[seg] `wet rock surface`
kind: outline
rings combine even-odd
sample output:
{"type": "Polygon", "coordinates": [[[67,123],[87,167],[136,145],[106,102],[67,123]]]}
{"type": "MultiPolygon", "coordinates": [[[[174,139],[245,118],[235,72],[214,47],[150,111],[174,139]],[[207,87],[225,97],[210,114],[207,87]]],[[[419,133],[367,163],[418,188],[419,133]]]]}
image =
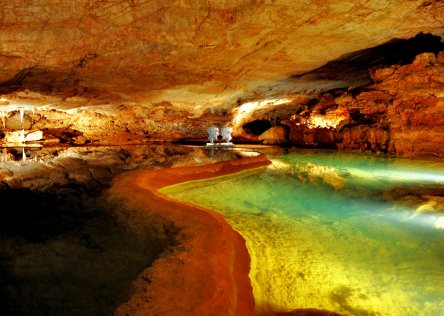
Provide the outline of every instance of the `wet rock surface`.
{"type": "Polygon", "coordinates": [[[0,229],[0,291],[3,315],[111,315],[117,306],[128,299],[130,285],[142,271],[151,265],[158,256],[174,245],[178,229],[172,222],[159,216],[147,216],[137,210],[122,206],[122,201],[106,193],[112,177],[124,171],[142,168],[154,169],[167,166],[180,166],[214,162],[220,159],[229,159],[236,156],[226,151],[208,152],[199,148],[171,146],[117,146],[112,147],[52,148],[27,148],[25,152],[26,160],[21,149],[4,149],[2,154],[0,194],[4,207],[0,229]]]}

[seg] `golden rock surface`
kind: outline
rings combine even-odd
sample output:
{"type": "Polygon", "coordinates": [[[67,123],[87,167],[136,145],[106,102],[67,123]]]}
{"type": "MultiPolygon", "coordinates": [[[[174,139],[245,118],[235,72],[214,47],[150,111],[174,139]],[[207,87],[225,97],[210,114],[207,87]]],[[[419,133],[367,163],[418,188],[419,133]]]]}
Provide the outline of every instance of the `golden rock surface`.
{"type": "Polygon", "coordinates": [[[0,3],[0,82],[7,85],[16,84],[38,94],[35,99],[44,99],[49,95],[57,98],[42,101],[69,107],[114,102],[131,101],[140,103],[168,101],[188,109],[196,106],[211,107],[232,102],[241,94],[263,84],[312,70],[347,53],[378,45],[394,38],[410,38],[421,32],[441,35],[444,21],[444,8],[439,1],[408,1],[404,0],[386,1],[298,1],[202,0],[149,1],[139,0],[121,1],[111,0],[99,1],[79,0],[67,1],[35,0],[29,1],[17,0],[0,3]]]}
{"type": "MultiPolygon", "coordinates": [[[[444,33],[444,5],[442,1],[406,0],[351,1],[221,0],[123,1],[111,0],[91,1],[16,0],[1,2],[0,7],[0,112],[4,133],[19,130],[42,130],[44,139],[50,142],[73,144],[119,144],[147,141],[206,141],[206,128],[210,125],[233,126],[234,143],[242,141],[257,142],[264,129],[253,135],[243,130],[244,125],[257,119],[272,121],[271,126],[283,126],[305,106],[310,112],[310,101],[327,91],[364,86],[372,82],[388,88],[380,93],[398,96],[387,114],[396,121],[393,126],[403,125],[412,110],[400,101],[405,89],[403,82],[398,80],[398,86],[392,84],[390,65],[400,63],[395,59],[382,62],[379,58],[390,58],[393,51],[380,50],[377,56],[370,49],[395,41],[409,40],[423,33],[433,37],[436,43],[444,33]],[[24,109],[24,117],[19,119],[19,108],[24,109]]],[[[394,126],[392,139],[383,131],[374,132],[371,137],[388,144],[375,149],[399,153],[429,154],[429,147],[424,151],[391,144],[401,137],[394,126]]],[[[347,146],[347,139],[369,137],[363,124],[341,136],[346,141],[332,147],[355,149],[357,142],[347,146]]],[[[428,87],[418,78],[405,84],[411,90],[426,96],[428,87]]],[[[442,64],[444,49],[432,48],[434,63],[442,64]]],[[[427,104],[442,104],[442,95],[434,92],[427,104]]],[[[434,110],[427,106],[414,117],[434,115],[434,110]]],[[[415,142],[427,137],[428,133],[411,135],[415,142]]],[[[415,61],[417,70],[431,61],[415,61]]],[[[374,111],[379,113],[380,101],[375,102],[374,111]]],[[[337,126],[341,127],[349,121],[341,119],[337,126]]],[[[338,143],[331,135],[327,135],[330,143],[338,143]]],[[[415,53],[429,52],[429,46],[415,53]]],[[[290,134],[288,141],[299,144],[290,134]]],[[[409,51],[399,46],[396,52],[409,51]]],[[[317,135],[309,134],[308,139],[314,139],[317,135]]],[[[358,96],[365,101],[365,92],[358,96]]],[[[405,59],[402,64],[413,62],[405,59]]]]}

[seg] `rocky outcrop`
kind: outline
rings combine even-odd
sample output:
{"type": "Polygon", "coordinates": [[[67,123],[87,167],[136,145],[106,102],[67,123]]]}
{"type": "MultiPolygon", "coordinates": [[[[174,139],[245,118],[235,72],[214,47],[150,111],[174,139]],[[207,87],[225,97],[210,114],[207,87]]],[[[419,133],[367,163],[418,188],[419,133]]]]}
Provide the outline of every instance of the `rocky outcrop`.
{"type": "Polygon", "coordinates": [[[254,315],[254,302],[251,283],[248,276],[250,260],[244,240],[239,233],[234,231],[220,214],[191,204],[170,199],[157,192],[159,188],[181,182],[223,175],[247,169],[269,165],[265,154],[251,157],[204,166],[166,169],[159,171],[140,171],[124,174],[116,178],[111,189],[112,194],[124,200],[127,205],[151,216],[159,216],[173,222],[180,230],[176,239],[180,242],[171,252],[158,259],[153,266],[142,272],[133,284],[130,298],[116,310],[116,315],[241,315],[254,315]]]}
{"type": "MultiPolygon", "coordinates": [[[[307,99],[294,103],[279,115],[289,119],[281,119],[277,124],[289,127],[288,142],[294,146],[314,148],[332,148],[344,150],[384,152],[409,156],[429,156],[444,157],[444,73],[443,54],[424,53],[417,56],[411,64],[372,69],[371,74],[372,84],[361,87],[335,90],[319,94],[316,98],[307,99]]],[[[271,113],[271,117],[276,119],[276,114],[271,113]]]]}
{"type": "Polygon", "coordinates": [[[48,0],[19,1],[0,3],[1,50],[0,55],[0,89],[3,94],[21,99],[20,92],[26,90],[41,94],[40,105],[51,103],[51,98],[55,98],[59,107],[105,104],[131,101],[146,104],[153,102],[169,101],[190,111],[195,106],[213,108],[235,99],[242,93],[265,83],[310,71],[345,54],[381,44],[394,38],[410,38],[422,31],[442,35],[444,8],[441,1],[405,0],[351,3],[345,0],[330,2],[308,1],[289,5],[287,1],[262,2],[246,0],[234,1],[204,0],[182,1],[118,1],[113,0],[101,1],[74,0],[67,3],[48,0]]]}
{"type": "Polygon", "coordinates": [[[5,125],[3,144],[16,143],[21,139],[21,129],[25,129],[25,135],[41,134],[41,140],[28,137],[27,141],[49,146],[54,144],[65,145],[141,143],[149,142],[182,141],[206,142],[208,125],[224,126],[228,122],[234,125],[234,142],[261,142],[269,144],[283,144],[313,148],[335,148],[343,150],[372,151],[414,156],[443,156],[442,148],[443,130],[444,53],[424,53],[417,56],[411,64],[372,68],[370,72],[371,83],[366,86],[332,90],[315,94],[286,94],[280,99],[246,102],[231,110],[227,107],[216,110],[188,111],[179,109],[168,102],[159,103],[154,106],[143,106],[139,104],[123,104],[119,106],[94,107],[65,110],[53,107],[27,108],[21,121],[19,109],[3,113],[5,125]]]}
{"type": "Polygon", "coordinates": [[[276,127],[272,127],[263,133],[258,137],[258,140],[263,142],[265,144],[282,144],[286,142],[286,131],[284,127],[282,126],[274,126],[276,127]]]}
{"type": "MultiPolygon", "coordinates": [[[[4,113],[5,127],[3,134],[20,134],[23,128],[26,136],[33,131],[41,131],[43,134],[40,142],[33,138],[34,143],[49,146],[53,144],[64,145],[76,145],[91,144],[100,145],[153,142],[180,141],[194,138],[204,141],[207,136],[206,129],[210,123],[221,125],[225,123],[227,119],[224,109],[212,111],[194,112],[178,109],[167,102],[151,106],[145,106],[134,104],[115,106],[110,105],[105,108],[86,108],[70,110],[62,110],[55,107],[46,108],[41,107],[25,110],[23,122],[20,121],[18,108],[4,113]]],[[[8,145],[14,140],[10,138],[1,138],[0,144],[8,145]]],[[[32,141],[26,138],[24,143],[32,141]]]]}
{"type": "MultiPolygon", "coordinates": [[[[419,65],[401,69],[418,53],[442,51],[444,6],[441,1],[405,0],[352,3],[344,0],[332,2],[311,1],[289,5],[286,1],[262,2],[246,0],[236,1],[173,1],[166,4],[161,1],[95,1],[77,0],[66,3],[43,0],[7,2],[0,4],[0,116],[3,128],[0,134],[0,145],[11,146],[11,141],[5,135],[24,129],[25,133],[42,131],[42,140],[31,140],[45,146],[53,145],[116,144],[174,141],[206,142],[206,128],[211,125],[233,127],[234,142],[258,142],[267,122],[282,134],[283,127],[286,139],[267,136],[266,142],[291,143],[298,146],[383,151],[413,155],[442,155],[434,151],[435,145],[424,144],[424,139],[437,139],[441,134],[429,135],[427,128],[421,127],[440,105],[440,93],[428,96],[419,77],[407,83],[409,91],[400,82],[403,75],[414,79],[413,70],[426,74],[428,68],[439,69],[443,56],[435,58],[434,65],[420,71],[419,65]],[[329,101],[341,106],[338,111],[350,112],[334,127],[312,126],[322,122],[326,110],[327,120],[335,120],[337,108],[328,106],[329,101]],[[253,124],[262,121],[258,129],[253,124]]],[[[432,76],[439,81],[440,73],[432,76]]]]}
{"type": "MultiPolygon", "coordinates": [[[[117,306],[128,299],[129,289],[133,281],[157,259],[161,253],[169,254],[174,246],[184,241],[178,235],[179,228],[166,218],[152,213],[145,212],[145,208],[124,208],[122,202],[115,199],[116,195],[106,193],[112,178],[122,172],[135,169],[157,169],[161,167],[177,167],[211,163],[218,161],[235,159],[238,155],[233,152],[211,152],[201,148],[193,147],[156,145],[152,146],[125,146],[66,148],[28,148],[24,149],[4,148],[0,154],[0,195],[4,209],[0,223],[1,240],[0,247],[0,294],[2,298],[2,315],[112,315],[117,306]]],[[[225,231],[233,236],[234,231],[226,225],[225,231]]],[[[240,278],[248,280],[247,269],[240,278]]],[[[242,300],[246,304],[253,301],[242,300]]],[[[213,227],[222,227],[215,223],[213,227]]]]}

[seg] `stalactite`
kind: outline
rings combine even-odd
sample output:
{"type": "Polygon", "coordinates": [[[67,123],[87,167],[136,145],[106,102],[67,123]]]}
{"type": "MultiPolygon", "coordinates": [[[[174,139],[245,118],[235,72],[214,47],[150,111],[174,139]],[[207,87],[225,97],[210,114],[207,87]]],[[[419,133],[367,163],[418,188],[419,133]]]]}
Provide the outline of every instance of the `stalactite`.
{"type": "Polygon", "coordinates": [[[20,114],[20,118],[21,124],[23,124],[24,112],[24,108],[19,108],[20,114]]]}

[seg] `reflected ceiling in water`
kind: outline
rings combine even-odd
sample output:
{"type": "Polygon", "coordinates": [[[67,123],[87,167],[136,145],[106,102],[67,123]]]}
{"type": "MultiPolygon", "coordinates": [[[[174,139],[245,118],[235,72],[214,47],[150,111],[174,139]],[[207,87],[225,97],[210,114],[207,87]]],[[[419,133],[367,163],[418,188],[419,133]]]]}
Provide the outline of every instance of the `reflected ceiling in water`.
{"type": "Polygon", "coordinates": [[[11,188],[22,188],[39,189],[56,185],[65,186],[74,183],[87,186],[96,185],[106,185],[117,174],[124,171],[145,168],[157,168],[199,165],[212,163],[223,160],[234,159],[244,155],[241,151],[214,149],[210,150],[202,147],[173,145],[167,144],[163,145],[137,145],[115,146],[46,147],[17,147],[1,148],[0,153],[0,190],[2,185],[11,188]]]}

